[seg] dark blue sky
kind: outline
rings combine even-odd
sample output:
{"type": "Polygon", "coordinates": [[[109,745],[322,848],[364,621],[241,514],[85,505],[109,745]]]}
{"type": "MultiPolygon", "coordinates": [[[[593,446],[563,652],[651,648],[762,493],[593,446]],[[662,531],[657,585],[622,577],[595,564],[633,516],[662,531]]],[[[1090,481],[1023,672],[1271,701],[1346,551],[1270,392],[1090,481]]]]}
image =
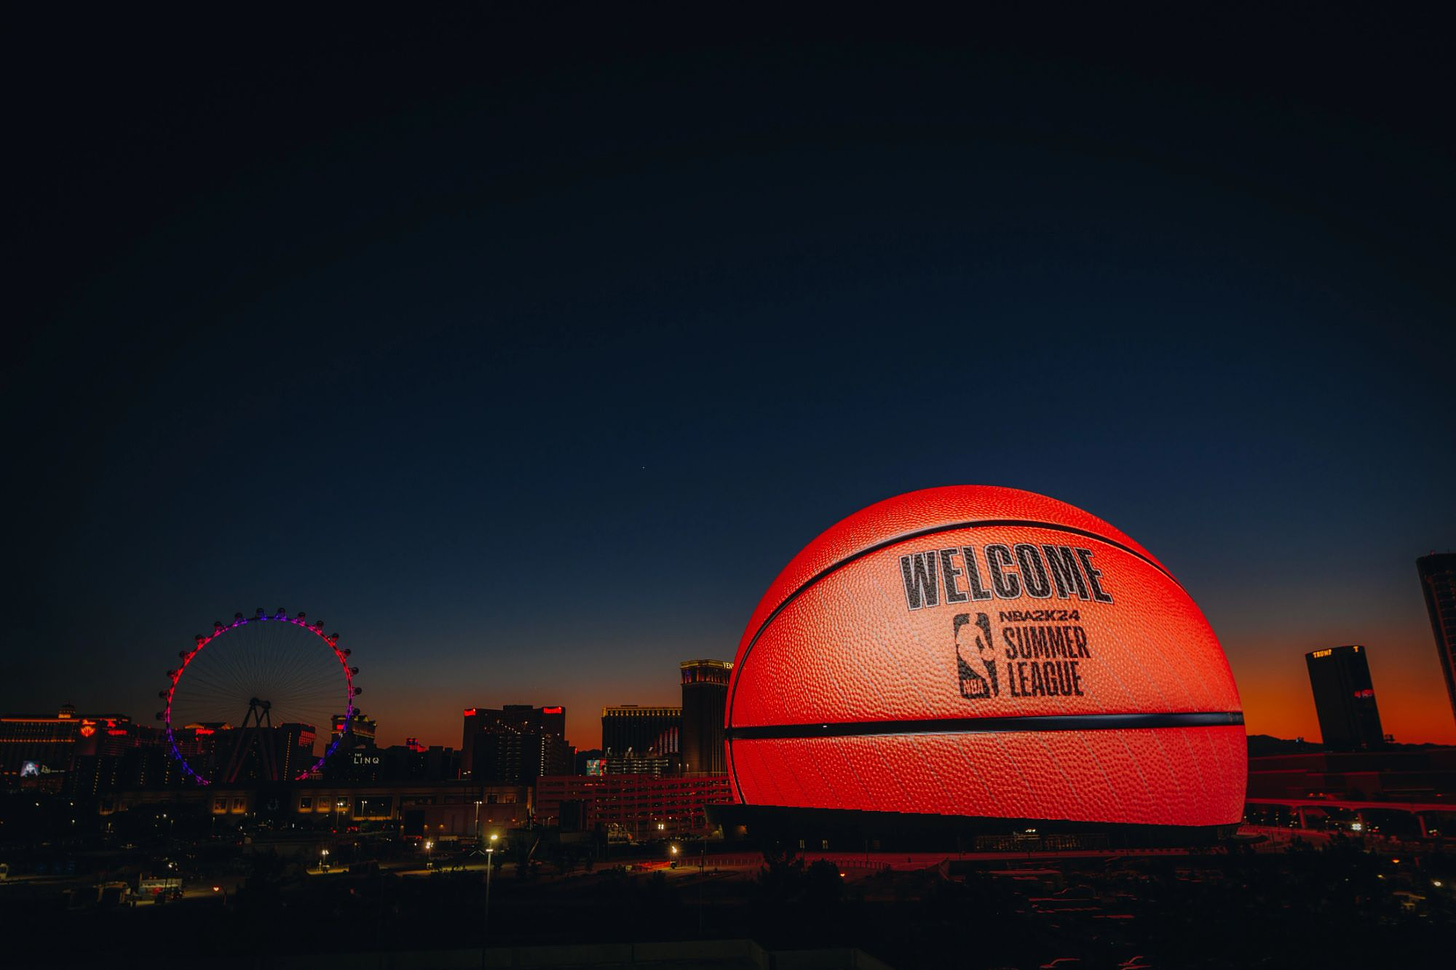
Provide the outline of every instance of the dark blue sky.
{"type": "Polygon", "coordinates": [[[0,709],[46,710],[63,701],[150,718],[162,669],[211,620],[279,605],[324,617],[353,647],[382,736],[457,743],[461,706],[565,702],[573,741],[592,745],[602,703],[672,701],[677,660],[730,654],[761,591],[798,548],[841,516],[898,491],[956,482],[1002,484],[1048,493],[1110,520],[1162,557],[1204,608],[1230,654],[1253,732],[1316,734],[1301,653],[1334,642],[1367,642],[1387,728],[1403,740],[1456,740],[1415,578],[1414,556],[1456,542],[1451,132],[1441,119],[1450,70],[1420,23],[1221,20],[1187,33],[1174,24],[1008,40],[954,25],[836,25],[833,30],[588,20],[586,12],[551,24],[480,18],[418,24],[257,25],[181,42],[178,24],[35,25],[19,121],[22,325],[4,363],[10,530],[0,709]]]}

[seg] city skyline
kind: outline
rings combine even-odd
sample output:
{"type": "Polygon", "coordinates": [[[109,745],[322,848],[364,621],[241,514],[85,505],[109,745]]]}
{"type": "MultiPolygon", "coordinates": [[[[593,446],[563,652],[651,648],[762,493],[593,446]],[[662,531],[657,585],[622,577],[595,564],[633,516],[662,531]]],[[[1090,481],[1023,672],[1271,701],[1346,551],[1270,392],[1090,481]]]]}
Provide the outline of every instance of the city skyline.
{"type": "MultiPolygon", "coordinates": [[[[1249,733],[1319,741],[1321,733],[1305,665],[1306,653],[1338,645],[1337,641],[1319,642],[1307,637],[1305,650],[1294,654],[1294,676],[1282,672],[1276,688],[1267,681],[1240,678],[1239,655],[1227,641],[1223,641],[1244,706],[1245,723],[1249,733]],[[1259,685],[1251,691],[1245,683],[1259,685]]],[[[681,702],[681,684],[675,676],[679,662],[674,662],[658,677],[664,688],[645,676],[636,695],[611,699],[588,688],[558,690],[556,695],[526,696],[500,695],[478,700],[496,705],[560,703],[566,710],[566,739],[580,751],[601,747],[601,709],[617,705],[675,706],[681,702]],[[566,696],[583,699],[573,706],[566,696]]],[[[1418,662],[1414,677],[1419,709],[1411,710],[1408,704],[1389,704],[1383,717],[1386,732],[1399,743],[1454,743],[1456,732],[1445,706],[1445,680],[1431,681],[1432,671],[1422,671],[1418,662]]],[[[458,745],[460,706],[407,713],[397,728],[388,722],[402,710],[380,689],[360,701],[360,709],[382,725],[381,743],[401,744],[406,737],[419,738],[423,743],[450,746],[458,745]]],[[[1388,696],[1384,684],[1391,684],[1390,693],[1411,698],[1411,680],[1393,676],[1382,681],[1382,651],[1379,644],[1355,638],[1369,658],[1377,698],[1388,696]]],[[[102,713],[127,715],[145,725],[151,719],[119,704],[84,705],[67,698],[50,705],[71,704],[83,715],[102,713]]],[[[1417,636],[1400,641],[1411,646],[1392,655],[1392,662],[1420,655],[1422,647],[1417,636]]],[[[1424,645],[1428,666],[1440,674],[1439,660],[1433,643],[1424,645]]],[[[32,708],[13,704],[6,708],[7,713],[43,714],[49,707],[32,708]]],[[[1430,637],[1429,617],[1417,616],[1417,632],[1430,637]]],[[[1258,667],[1263,670],[1278,666],[1283,654],[1276,654],[1258,667]]],[[[473,688],[460,686],[461,697],[476,696],[473,688]]],[[[1209,614],[1217,634],[1219,625],[1209,614]]],[[[732,651],[724,651],[724,660],[732,656],[732,651]]],[[[1417,584],[1414,596],[1422,596],[1417,584]]]]}

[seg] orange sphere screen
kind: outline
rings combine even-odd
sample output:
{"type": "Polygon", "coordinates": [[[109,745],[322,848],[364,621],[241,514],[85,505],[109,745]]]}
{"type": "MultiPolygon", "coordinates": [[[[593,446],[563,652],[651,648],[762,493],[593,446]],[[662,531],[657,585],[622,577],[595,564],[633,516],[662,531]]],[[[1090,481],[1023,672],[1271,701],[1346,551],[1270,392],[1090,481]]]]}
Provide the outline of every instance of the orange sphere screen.
{"type": "Polygon", "coordinates": [[[1245,738],[1237,690],[1216,636],[1191,598],[1151,554],[1108,524],[1071,506],[1031,493],[993,487],[952,487],[911,493],[865,509],[822,534],[786,567],[757,608],[737,652],[727,711],[728,760],[737,795],[748,804],[1087,822],[1202,826],[1233,824],[1242,816],[1246,766],[1245,738]]]}

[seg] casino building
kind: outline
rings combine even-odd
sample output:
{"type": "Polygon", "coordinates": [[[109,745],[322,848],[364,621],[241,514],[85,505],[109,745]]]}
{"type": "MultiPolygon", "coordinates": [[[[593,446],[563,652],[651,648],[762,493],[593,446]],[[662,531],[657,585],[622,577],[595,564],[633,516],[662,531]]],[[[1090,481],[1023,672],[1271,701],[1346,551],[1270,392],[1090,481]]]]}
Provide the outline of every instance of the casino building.
{"type": "MultiPolygon", "coordinates": [[[[48,773],[63,773],[70,768],[81,733],[82,720],[71,705],[64,705],[55,716],[15,714],[0,716],[0,776],[8,780],[21,778],[22,774],[36,774],[43,768],[48,773]]],[[[96,731],[92,721],[91,732],[96,731]]]]}
{"type": "Polygon", "coordinates": [[[679,707],[626,705],[605,706],[602,711],[602,744],[608,772],[615,774],[645,772],[657,775],[677,773],[681,761],[680,744],[684,711],[679,707]]]}
{"type": "Polygon", "coordinates": [[[72,705],[64,704],[55,715],[0,714],[0,783],[7,787],[25,784],[44,789],[60,789],[67,774],[73,770],[78,757],[112,753],[134,745],[138,727],[127,716],[119,714],[80,716],[72,705]]]}
{"type": "Polygon", "coordinates": [[[732,664],[726,660],[690,660],[680,664],[682,687],[682,723],[681,746],[684,775],[717,775],[726,772],[724,757],[724,718],[732,664]]]}
{"type": "Polygon", "coordinates": [[[1241,705],[1229,666],[1214,633],[1189,594],[1152,554],[1112,525],[1062,502],[1014,489],[969,486],[930,489],[892,498],[850,516],[816,538],[775,578],[749,621],[735,657],[727,696],[725,757],[735,804],[709,809],[728,836],[821,849],[962,849],[1206,843],[1233,835],[1243,815],[1247,752],[1241,705]]]}

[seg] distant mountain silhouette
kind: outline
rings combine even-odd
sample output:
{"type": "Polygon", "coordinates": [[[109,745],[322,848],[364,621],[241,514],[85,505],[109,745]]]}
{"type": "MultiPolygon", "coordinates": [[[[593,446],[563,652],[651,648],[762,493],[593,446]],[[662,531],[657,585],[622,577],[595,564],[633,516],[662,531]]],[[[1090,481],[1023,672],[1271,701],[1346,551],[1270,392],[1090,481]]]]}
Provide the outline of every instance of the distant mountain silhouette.
{"type": "MultiPolygon", "coordinates": [[[[1278,755],[1315,753],[1331,750],[1321,744],[1295,739],[1284,739],[1261,734],[1247,736],[1249,757],[1257,757],[1278,755]]],[[[1387,751],[1419,749],[1442,748],[1447,746],[1428,742],[1414,743],[1387,742],[1376,750],[1387,751]]]]}
{"type": "Polygon", "coordinates": [[[1260,734],[1248,736],[1248,756],[1257,757],[1276,755],[1314,753],[1326,750],[1323,745],[1302,740],[1285,739],[1260,734]]]}

